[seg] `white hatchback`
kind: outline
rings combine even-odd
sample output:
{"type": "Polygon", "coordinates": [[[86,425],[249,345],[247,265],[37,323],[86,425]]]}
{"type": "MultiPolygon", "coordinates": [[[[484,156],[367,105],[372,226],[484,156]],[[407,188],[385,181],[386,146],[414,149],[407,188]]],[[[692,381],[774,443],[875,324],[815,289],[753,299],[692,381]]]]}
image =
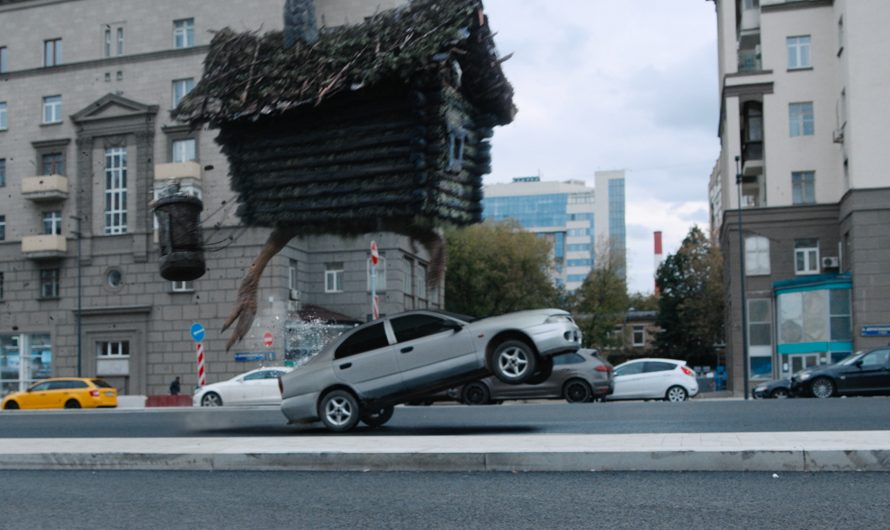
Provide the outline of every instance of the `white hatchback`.
{"type": "Polygon", "coordinates": [[[614,368],[614,392],[605,398],[608,400],[651,399],[661,399],[674,402],[684,401],[698,394],[699,389],[694,371],[686,367],[686,361],[670,359],[652,358],[630,360],[614,368]]]}
{"type": "Polygon", "coordinates": [[[193,396],[193,406],[211,407],[237,405],[277,405],[281,403],[281,395],[278,383],[278,379],[294,369],[290,367],[264,367],[247,372],[228,380],[203,386],[197,389],[193,396]]]}

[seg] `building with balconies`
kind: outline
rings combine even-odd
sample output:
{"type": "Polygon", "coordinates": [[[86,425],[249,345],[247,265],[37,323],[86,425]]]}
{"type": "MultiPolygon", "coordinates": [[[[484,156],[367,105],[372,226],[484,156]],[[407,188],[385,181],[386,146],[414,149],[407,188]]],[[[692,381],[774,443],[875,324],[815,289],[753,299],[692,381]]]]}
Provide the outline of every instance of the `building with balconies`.
{"type": "MultiPolygon", "coordinates": [[[[259,306],[254,328],[232,353],[225,353],[226,336],[218,332],[234,303],[240,279],[267,237],[267,230],[242,227],[235,212],[238,203],[229,186],[227,161],[214,142],[215,130],[194,130],[170,118],[170,111],[197,82],[213,31],[229,26],[239,30],[268,31],[282,28],[283,0],[0,0],[0,387],[0,395],[46,376],[103,376],[126,394],[165,394],[171,379],[180,374],[185,389],[196,382],[195,346],[188,329],[199,322],[208,330],[204,343],[208,383],[254,368],[240,360],[260,357],[281,362],[286,354],[317,348],[321,331],[313,329],[310,348],[301,335],[303,304],[320,310],[310,314],[337,315],[335,325],[365,321],[371,312],[369,244],[375,238],[380,252],[377,287],[380,313],[442,305],[441,288],[427,288],[427,254],[403,237],[381,232],[357,238],[311,237],[293,240],[267,267],[259,291],[259,306]],[[168,282],[159,277],[156,225],[149,205],[161,190],[175,181],[182,191],[203,198],[202,229],[208,273],[193,282],[168,282]],[[261,342],[265,330],[274,334],[273,356],[261,342]]],[[[405,1],[316,0],[316,15],[320,26],[356,21],[405,1]]]]}
{"type": "Polygon", "coordinates": [[[890,338],[881,335],[890,321],[890,204],[890,186],[885,155],[890,133],[890,63],[882,35],[890,20],[890,3],[878,0],[716,0],[721,101],[719,132],[722,149],[709,182],[713,234],[718,234],[725,259],[728,368],[731,388],[738,394],[745,386],[745,372],[751,381],[788,376],[807,366],[831,363],[859,349],[886,344],[890,338]]]}

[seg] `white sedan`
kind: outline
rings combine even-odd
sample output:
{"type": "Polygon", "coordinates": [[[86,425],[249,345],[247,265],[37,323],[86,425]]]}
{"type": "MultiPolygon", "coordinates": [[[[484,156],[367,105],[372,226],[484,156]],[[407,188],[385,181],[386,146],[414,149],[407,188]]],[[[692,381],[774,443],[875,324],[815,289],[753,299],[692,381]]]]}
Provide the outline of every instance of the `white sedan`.
{"type": "Polygon", "coordinates": [[[648,358],[628,361],[614,368],[614,390],[612,394],[607,396],[606,400],[647,399],[659,399],[674,402],[684,401],[698,394],[699,389],[694,371],[686,367],[686,361],[670,359],[648,358]]]}
{"type": "Polygon", "coordinates": [[[226,405],[277,405],[281,403],[281,396],[278,384],[278,378],[294,369],[289,367],[264,367],[247,372],[228,380],[203,386],[197,389],[193,396],[193,406],[216,407],[226,405]]]}

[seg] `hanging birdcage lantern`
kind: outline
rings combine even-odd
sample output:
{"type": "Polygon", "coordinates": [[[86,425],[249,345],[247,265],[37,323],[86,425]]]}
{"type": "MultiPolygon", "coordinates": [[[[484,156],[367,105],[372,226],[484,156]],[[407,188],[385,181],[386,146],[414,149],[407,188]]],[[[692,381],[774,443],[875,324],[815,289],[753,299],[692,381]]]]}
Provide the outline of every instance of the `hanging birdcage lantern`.
{"type": "Polygon", "coordinates": [[[176,193],[159,198],[152,204],[159,223],[158,239],[160,250],[160,273],[163,278],[172,281],[190,281],[200,278],[206,271],[206,265],[204,260],[202,234],[199,223],[200,214],[203,209],[202,201],[196,197],[182,193],[176,193]]]}

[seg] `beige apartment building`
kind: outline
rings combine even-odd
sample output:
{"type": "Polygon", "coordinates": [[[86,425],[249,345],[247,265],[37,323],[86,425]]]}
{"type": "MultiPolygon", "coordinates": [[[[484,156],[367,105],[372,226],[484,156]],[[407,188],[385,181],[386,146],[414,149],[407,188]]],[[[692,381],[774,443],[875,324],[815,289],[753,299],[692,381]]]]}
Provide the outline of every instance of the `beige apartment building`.
{"type": "MultiPolygon", "coordinates": [[[[170,111],[197,82],[213,31],[228,26],[238,30],[268,31],[282,28],[282,0],[0,0],[0,205],[0,395],[24,387],[33,380],[49,376],[102,376],[127,394],[162,394],[177,374],[187,389],[196,383],[195,343],[189,329],[198,322],[206,329],[207,382],[215,382],[255,367],[259,361],[278,363],[315,348],[325,333],[366,320],[371,312],[369,243],[376,239],[382,255],[378,275],[381,314],[417,307],[441,307],[440,289],[426,288],[427,256],[404,237],[381,233],[350,239],[323,237],[294,240],[267,268],[260,286],[258,315],[250,334],[229,354],[223,350],[228,335],[219,331],[233,304],[241,277],[267,236],[268,230],[242,227],[235,215],[236,199],[229,187],[227,163],[214,141],[214,130],[191,130],[170,118],[170,111]],[[207,273],[197,281],[173,283],[159,277],[156,227],[149,204],[162,188],[174,181],[203,200],[202,224],[207,273]],[[273,334],[273,347],[262,345],[266,331],[273,334]]],[[[316,13],[320,26],[354,22],[400,1],[316,0],[316,13]]]]}
{"type": "Polygon", "coordinates": [[[804,367],[832,363],[855,351],[890,342],[890,176],[886,156],[890,133],[890,65],[884,33],[890,21],[890,3],[883,0],[714,0],[717,15],[721,104],[719,131],[722,149],[710,180],[712,232],[718,236],[725,258],[727,327],[726,334],[730,386],[739,396],[744,388],[746,371],[750,382],[788,376],[804,367]]]}

